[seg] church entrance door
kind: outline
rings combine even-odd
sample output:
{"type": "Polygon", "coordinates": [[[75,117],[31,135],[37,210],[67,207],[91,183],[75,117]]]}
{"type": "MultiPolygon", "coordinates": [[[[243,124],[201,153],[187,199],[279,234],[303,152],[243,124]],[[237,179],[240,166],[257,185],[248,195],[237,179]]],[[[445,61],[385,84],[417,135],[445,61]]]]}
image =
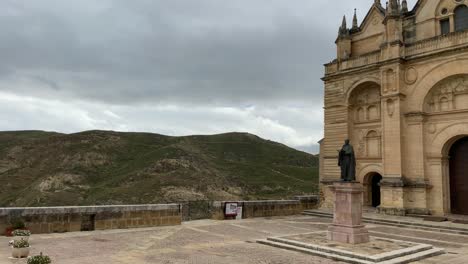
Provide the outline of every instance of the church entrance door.
{"type": "Polygon", "coordinates": [[[454,143],[450,150],[450,155],[449,153],[450,161],[449,169],[450,171],[450,186],[451,208],[451,212],[454,214],[468,215],[468,147],[468,137],[466,137],[461,139],[454,143]]]}
{"type": "Polygon", "coordinates": [[[376,173],[376,174],[373,175],[371,179],[372,201],[372,207],[378,207],[381,203],[381,198],[380,181],[382,180],[382,176],[381,175],[376,173]]]}

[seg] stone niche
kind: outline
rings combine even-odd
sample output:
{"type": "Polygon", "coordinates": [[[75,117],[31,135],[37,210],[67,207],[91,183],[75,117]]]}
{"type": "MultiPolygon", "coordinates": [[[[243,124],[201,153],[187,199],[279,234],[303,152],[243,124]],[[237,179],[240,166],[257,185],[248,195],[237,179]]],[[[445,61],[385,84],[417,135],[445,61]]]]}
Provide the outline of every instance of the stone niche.
{"type": "Polygon", "coordinates": [[[432,88],[426,98],[425,102],[424,109],[426,113],[434,113],[458,110],[468,109],[468,75],[458,75],[460,76],[451,77],[444,80],[440,82],[432,88]]]}
{"type": "Polygon", "coordinates": [[[366,122],[373,121],[380,121],[380,88],[377,84],[371,83],[365,83],[353,91],[349,100],[349,103],[351,114],[354,117],[353,120],[356,123],[366,122]]]}
{"type": "Polygon", "coordinates": [[[349,99],[349,116],[351,117],[349,121],[350,131],[350,138],[356,149],[356,154],[357,158],[381,158],[381,102],[380,87],[377,83],[368,82],[361,85],[353,90],[349,99]]]}

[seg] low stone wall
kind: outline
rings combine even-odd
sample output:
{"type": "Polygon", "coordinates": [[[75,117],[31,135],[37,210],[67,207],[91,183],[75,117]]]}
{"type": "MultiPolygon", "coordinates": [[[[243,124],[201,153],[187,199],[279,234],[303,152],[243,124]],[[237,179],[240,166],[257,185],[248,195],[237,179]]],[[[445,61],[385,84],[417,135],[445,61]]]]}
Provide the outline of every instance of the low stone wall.
{"type": "Polygon", "coordinates": [[[318,195],[305,195],[301,196],[294,196],[293,198],[294,200],[298,200],[301,203],[302,207],[303,210],[307,210],[314,209],[318,208],[320,201],[320,199],[318,195]]]}
{"type": "MultiPolygon", "coordinates": [[[[210,218],[220,220],[225,220],[224,211],[226,202],[195,201],[182,204],[152,205],[93,206],[75,207],[42,207],[20,208],[0,208],[0,233],[10,227],[12,222],[19,220],[23,221],[32,233],[38,234],[43,233],[53,233],[115,229],[120,229],[177,225],[181,224],[183,217],[189,220],[210,218]]],[[[318,208],[318,196],[297,196],[292,200],[243,201],[236,201],[243,209],[242,218],[247,218],[294,215],[299,214],[304,210],[318,208]]]]}
{"type": "Polygon", "coordinates": [[[182,223],[180,204],[169,204],[165,205],[135,205],[113,206],[96,206],[74,207],[47,207],[25,208],[0,208],[0,232],[11,226],[11,222],[19,219],[25,222],[26,226],[30,229],[32,233],[49,233],[62,232],[85,231],[112,229],[118,229],[148,227],[161,226],[178,225],[182,223]]]}
{"type": "Polygon", "coordinates": [[[318,196],[297,196],[292,200],[276,200],[254,201],[231,201],[213,202],[212,219],[219,220],[225,219],[224,212],[226,203],[236,203],[240,206],[242,206],[242,218],[268,217],[275,216],[285,216],[301,214],[303,210],[318,208],[318,196]]]}

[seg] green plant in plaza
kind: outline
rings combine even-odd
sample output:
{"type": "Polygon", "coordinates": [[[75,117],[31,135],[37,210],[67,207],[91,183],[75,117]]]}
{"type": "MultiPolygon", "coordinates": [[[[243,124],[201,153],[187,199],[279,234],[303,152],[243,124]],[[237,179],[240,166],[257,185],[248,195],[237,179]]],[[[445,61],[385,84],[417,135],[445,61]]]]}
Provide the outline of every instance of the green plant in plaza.
{"type": "Polygon", "coordinates": [[[14,241],[13,244],[13,248],[26,248],[30,246],[28,241],[22,239],[20,240],[14,241]]]}
{"type": "Polygon", "coordinates": [[[13,236],[30,236],[31,234],[32,233],[28,230],[19,229],[15,230],[12,233],[13,236]]]}
{"type": "Polygon", "coordinates": [[[43,255],[41,251],[40,255],[36,256],[34,256],[28,259],[27,264],[48,264],[52,263],[50,257],[43,255]]]}
{"type": "Polygon", "coordinates": [[[15,218],[10,221],[12,228],[16,230],[17,229],[23,229],[25,228],[25,224],[23,220],[19,218],[15,218]]]}

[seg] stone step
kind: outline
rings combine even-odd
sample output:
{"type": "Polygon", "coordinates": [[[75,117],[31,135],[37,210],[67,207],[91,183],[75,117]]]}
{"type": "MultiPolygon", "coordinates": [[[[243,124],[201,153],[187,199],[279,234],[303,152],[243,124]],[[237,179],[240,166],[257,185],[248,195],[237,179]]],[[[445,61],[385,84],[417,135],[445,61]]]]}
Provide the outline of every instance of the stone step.
{"type": "MultiPolygon", "coordinates": [[[[375,218],[363,216],[363,222],[367,223],[387,225],[399,227],[411,227],[409,228],[424,230],[440,232],[455,234],[468,235],[468,228],[460,228],[456,227],[444,226],[433,225],[428,223],[416,222],[405,221],[404,219],[400,220],[386,219],[375,218]]],[[[333,215],[330,213],[311,210],[306,210],[301,214],[306,215],[327,218],[333,218],[333,215]]]]}
{"type": "Polygon", "coordinates": [[[421,244],[414,247],[409,248],[400,250],[397,252],[393,252],[393,254],[382,254],[377,256],[371,257],[346,251],[333,248],[322,247],[317,245],[308,244],[297,241],[290,240],[281,238],[268,238],[269,241],[286,244],[294,246],[306,248],[311,250],[315,250],[319,251],[338,255],[346,257],[354,258],[372,262],[380,262],[389,260],[397,257],[401,257],[429,250],[433,248],[433,246],[426,244],[421,244]]]}
{"type": "Polygon", "coordinates": [[[420,251],[419,250],[411,254],[405,254],[404,256],[400,256],[396,255],[394,259],[388,259],[384,261],[380,261],[374,260],[372,261],[350,256],[349,253],[346,255],[341,254],[342,252],[337,251],[335,252],[325,251],[318,249],[307,248],[300,245],[296,245],[289,243],[285,243],[269,239],[265,239],[261,240],[257,240],[257,243],[283,249],[296,251],[303,253],[317,256],[329,259],[336,261],[341,261],[349,263],[358,264],[373,264],[377,263],[386,264],[401,264],[408,263],[431,257],[446,253],[443,250],[438,248],[432,248],[420,251]]]}
{"type": "Polygon", "coordinates": [[[428,250],[416,253],[411,255],[405,256],[390,260],[382,262],[379,263],[381,264],[404,264],[413,262],[428,258],[437,256],[442,254],[446,254],[444,250],[439,248],[433,248],[428,250]]]}
{"type": "Polygon", "coordinates": [[[266,240],[257,240],[257,243],[283,249],[290,250],[298,252],[325,258],[335,261],[343,261],[348,263],[357,264],[374,264],[373,262],[342,256],[335,254],[328,253],[296,246],[286,244],[272,241],[268,240],[264,239],[266,240]]]}

